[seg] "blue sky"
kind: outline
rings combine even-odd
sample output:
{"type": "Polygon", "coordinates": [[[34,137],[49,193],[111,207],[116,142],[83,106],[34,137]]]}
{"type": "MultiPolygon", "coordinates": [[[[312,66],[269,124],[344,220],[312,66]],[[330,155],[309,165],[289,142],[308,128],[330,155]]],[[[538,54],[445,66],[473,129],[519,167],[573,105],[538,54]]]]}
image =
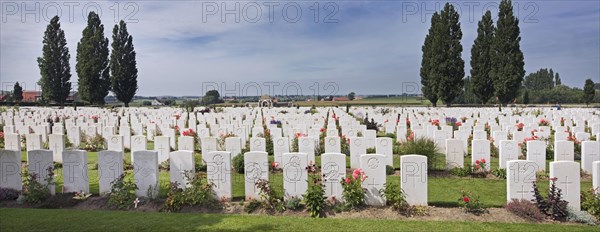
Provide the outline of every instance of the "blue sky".
{"type": "MultiPolygon", "coordinates": [[[[0,80],[3,90],[12,89],[12,83],[18,81],[25,84],[27,89],[34,89],[39,76],[36,58],[41,55],[43,33],[50,18],[60,9],[62,26],[65,31],[71,55],[72,82],[77,83],[75,68],[76,47],[85,24],[86,10],[100,9],[106,36],[110,39],[115,19],[125,19],[138,54],[139,84],[138,95],[150,96],[165,95],[203,95],[205,90],[216,88],[226,95],[286,94],[346,94],[351,91],[361,94],[398,94],[411,91],[418,83],[422,44],[430,24],[429,19],[436,5],[443,6],[443,1],[304,1],[161,1],[131,2],[97,1],[93,3],[81,2],[70,10],[68,3],[40,1],[13,2],[3,1],[0,31],[0,80]],[[259,18],[256,9],[262,11],[259,18]]],[[[551,68],[560,73],[563,83],[580,88],[587,77],[600,83],[600,1],[514,1],[514,8],[520,20],[522,42],[521,47],[525,57],[525,68],[528,73],[543,68],[551,68]]],[[[476,36],[477,22],[486,8],[496,16],[498,1],[454,1],[461,16],[463,58],[465,62],[465,73],[469,74],[470,49],[476,36]]]]}

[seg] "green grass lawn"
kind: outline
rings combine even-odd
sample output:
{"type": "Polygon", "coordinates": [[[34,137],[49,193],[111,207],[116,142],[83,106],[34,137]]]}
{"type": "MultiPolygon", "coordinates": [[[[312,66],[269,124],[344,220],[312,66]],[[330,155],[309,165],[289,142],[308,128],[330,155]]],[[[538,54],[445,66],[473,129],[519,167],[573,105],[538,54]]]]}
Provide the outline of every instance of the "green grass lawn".
{"type": "Polygon", "coordinates": [[[437,221],[414,221],[363,219],[314,218],[282,216],[236,215],[214,214],[196,214],[186,213],[176,214],[149,212],[95,211],[51,209],[10,209],[2,208],[0,212],[0,231],[12,231],[193,231],[263,231],[267,230],[290,231],[418,231],[557,231],[598,231],[598,227],[580,225],[540,224],[523,224],[437,221]]]}

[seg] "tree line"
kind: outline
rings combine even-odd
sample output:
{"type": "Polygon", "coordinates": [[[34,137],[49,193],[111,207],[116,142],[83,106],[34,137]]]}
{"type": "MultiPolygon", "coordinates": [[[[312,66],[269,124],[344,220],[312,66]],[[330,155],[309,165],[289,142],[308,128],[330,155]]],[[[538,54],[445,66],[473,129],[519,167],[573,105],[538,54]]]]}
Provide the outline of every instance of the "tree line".
{"type": "Polygon", "coordinates": [[[594,84],[590,79],[586,80],[584,91],[578,90],[577,94],[573,94],[574,90],[562,85],[559,74],[547,69],[542,69],[525,77],[524,56],[520,48],[520,35],[519,20],[514,16],[512,2],[508,0],[501,0],[497,20],[495,25],[490,11],[486,11],[478,23],[477,35],[471,50],[471,66],[470,75],[465,78],[464,63],[461,54],[463,49],[460,42],[462,35],[458,13],[450,3],[446,3],[442,10],[433,14],[431,20],[431,25],[422,47],[422,59],[420,73],[423,94],[435,107],[439,99],[448,106],[455,102],[473,102],[485,104],[494,100],[503,105],[515,102],[520,95],[522,103],[528,104],[529,98],[529,91],[544,91],[549,92],[548,97],[538,100],[556,103],[564,101],[589,103],[594,101],[594,84]]]}
{"type": "MultiPolygon", "coordinates": [[[[126,23],[122,20],[113,28],[110,58],[109,60],[109,40],[104,35],[104,26],[96,12],[89,12],[87,24],[82,33],[82,37],[77,45],[76,66],[75,66],[78,77],[78,93],[82,100],[90,104],[101,105],[105,103],[104,99],[111,90],[118,100],[124,103],[127,108],[138,90],[136,54],[133,44],[133,37],[128,33],[126,23]]],[[[41,77],[38,83],[41,87],[43,101],[52,101],[63,106],[72,89],[71,82],[71,68],[69,62],[70,56],[64,33],[60,26],[59,17],[55,16],[51,20],[44,33],[42,56],[37,59],[41,77]]]]}

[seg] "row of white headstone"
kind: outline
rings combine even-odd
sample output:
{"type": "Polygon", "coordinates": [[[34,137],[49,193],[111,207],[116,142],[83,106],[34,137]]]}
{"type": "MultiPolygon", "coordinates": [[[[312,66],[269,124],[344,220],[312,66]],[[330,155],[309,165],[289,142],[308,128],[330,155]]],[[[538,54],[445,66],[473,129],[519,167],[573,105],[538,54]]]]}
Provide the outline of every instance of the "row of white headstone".
{"type": "MultiPolygon", "coordinates": [[[[401,181],[401,186],[406,194],[408,203],[415,205],[427,205],[427,157],[419,155],[406,155],[401,157],[400,165],[401,181]]],[[[286,200],[292,197],[302,198],[308,187],[308,175],[306,167],[310,164],[306,153],[284,153],[282,157],[283,185],[286,200]]],[[[204,155],[203,160],[207,166],[207,176],[209,181],[215,184],[214,190],[218,198],[229,201],[232,197],[232,179],[231,152],[223,151],[213,151],[204,155]]],[[[87,151],[75,150],[70,150],[62,152],[63,166],[63,192],[89,192],[88,161],[87,151]]],[[[159,155],[157,151],[133,151],[134,180],[138,187],[136,196],[146,196],[150,190],[155,197],[158,190],[159,182],[159,155]]],[[[379,191],[386,184],[386,156],[379,154],[365,154],[360,156],[361,168],[368,177],[361,185],[366,189],[366,203],[370,205],[384,205],[385,201],[379,191]]],[[[339,153],[326,153],[321,156],[321,165],[326,195],[341,200],[343,190],[340,182],[346,177],[346,155],[339,153]]],[[[260,199],[260,191],[255,184],[260,179],[269,180],[269,169],[268,154],[264,152],[253,151],[244,154],[245,178],[245,195],[247,199],[260,199]]],[[[113,151],[100,151],[98,155],[98,167],[99,193],[104,194],[110,191],[112,182],[123,173],[123,152],[113,151]]],[[[21,156],[20,151],[0,150],[0,161],[2,169],[0,173],[0,188],[22,189],[21,166],[21,156]]],[[[170,181],[179,183],[184,189],[188,183],[185,174],[195,172],[195,162],[193,152],[189,151],[169,152],[170,166],[170,181]]],[[[33,150],[28,152],[28,173],[36,173],[39,177],[38,181],[44,182],[48,176],[47,169],[54,167],[52,150],[33,150]]],[[[50,190],[54,193],[54,185],[50,190]]]]}

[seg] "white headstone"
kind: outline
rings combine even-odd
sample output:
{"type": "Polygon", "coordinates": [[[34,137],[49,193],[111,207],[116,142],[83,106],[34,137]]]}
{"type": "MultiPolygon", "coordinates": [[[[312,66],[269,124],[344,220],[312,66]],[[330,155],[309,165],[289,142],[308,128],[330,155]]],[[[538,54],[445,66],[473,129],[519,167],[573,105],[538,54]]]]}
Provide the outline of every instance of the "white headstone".
{"type": "Polygon", "coordinates": [[[134,180],[138,188],[135,192],[136,196],[141,197],[155,197],[158,195],[159,185],[158,155],[158,151],[149,151],[145,150],[143,151],[139,151],[133,152],[133,156],[135,160],[133,164],[134,168],[134,180]],[[148,196],[149,191],[153,196],[148,196]]]}
{"type": "Polygon", "coordinates": [[[248,152],[244,154],[245,188],[245,196],[246,200],[252,199],[259,200],[260,198],[260,189],[256,187],[256,182],[260,180],[269,180],[268,159],[268,154],[265,152],[248,152]]]}
{"type": "Polygon", "coordinates": [[[556,178],[556,186],[562,190],[563,199],[567,201],[569,206],[573,207],[575,209],[580,210],[580,166],[578,163],[571,161],[555,161],[550,163],[550,171],[549,178],[556,178]]]}
{"type": "Polygon", "coordinates": [[[487,140],[473,140],[472,143],[472,159],[470,163],[475,164],[477,160],[485,160],[487,165],[486,166],[486,170],[490,171],[490,166],[491,161],[490,156],[490,142],[487,140]]]}
{"type": "Polygon", "coordinates": [[[600,161],[596,161],[593,163],[592,180],[593,189],[597,192],[595,193],[600,193],[600,161]]]}
{"type": "Polygon", "coordinates": [[[499,168],[504,169],[506,169],[507,165],[507,162],[513,160],[518,160],[519,152],[518,145],[516,141],[510,140],[500,140],[499,143],[499,168]]]}
{"type": "Polygon", "coordinates": [[[195,150],[194,137],[188,136],[180,136],[178,139],[178,148],[179,150],[192,151],[192,152],[195,150]]]}
{"type": "Polygon", "coordinates": [[[590,173],[592,172],[592,163],[596,161],[600,161],[600,141],[583,141],[581,144],[581,162],[582,168],[585,172],[590,173]]]}
{"type": "Polygon", "coordinates": [[[406,200],[408,204],[413,205],[421,205],[426,206],[428,199],[428,189],[427,166],[427,157],[420,155],[404,155],[400,157],[401,188],[405,192],[406,196],[406,200]]]}
{"type": "Polygon", "coordinates": [[[225,201],[230,201],[232,198],[232,181],[231,156],[231,152],[221,151],[214,151],[207,154],[202,157],[207,166],[207,177],[209,182],[214,184],[213,190],[214,190],[218,198],[225,201]]]}
{"type": "Polygon", "coordinates": [[[266,152],[266,140],[267,139],[263,138],[254,137],[250,139],[250,151],[257,151],[266,152]]]}
{"type": "Polygon", "coordinates": [[[451,169],[456,167],[463,168],[464,166],[464,156],[463,141],[459,139],[447,139],[446,142],[446,168],[451,169]]]}
{"type": "Polygon", "coordinates": [[[119,135],[108,135],[107,138],[107,144],[108,150],[115,151],[124,151],[124,147],[123,136],[119,135]]]}
{"type": "Polygon", "coordinates": [[[326,137],[325,140],[324,144],[325,146],[325,153],[341,153],[341,144],[340,137],[326,137]]]}
{"type": "Polygon", "coordinates": [[[366,205],[378,206],[384,206],[386,202],[380,193],[380,190],[384,188],[386,181],[386,156],[379,154],[367,154],[360,156],[360,160],[361,168],[365,173],[367,177],[363,183],[362,181],[362,187],[366,189],[365,200],[366,205]]]}
{"type": "MultiPolygon", "coordinates": [[[[53,156],[53,152],[49,150],[33,150],[28,152],[27,156],[28,160],[28,170],[30,174],[37,174],[38,178],[37,181],[45,185],[47,183],[46,180],[48,177],[48,168],[54,168],[53,156]]],[[[55,192],[55,186],[53,185],[48,188],[53,196],[55,192]]]]}
{"type": "Polygon", "coordinates": [[[570,141],[556,141],[554,147],[554,160],[557,161],[574,161],[574,142],[570,141]]]}
{"type": "Polygon", "coordinates": [[[366,154],[366,143],[364,138],[362,137],[351,137],[350,140],[350,164],[351,168],[359,168],[360,166],[360,156],[364,154],[366,154]]]}
{"type": "Polygon", "coordinates": [[[296,198],[302,198],[302,194],[305,194],[308,188],[308,184],[307,180],[308,176],[306,167],[308,166],[308,161],[306,153],[284,153],[282,156],[283,178],[284,195],[285,199],[296,198]]]}
{"type": "Polygon", "coordinates": [[[201,140],[201,149],[202,153],[208,153],[213,151],[217,151],[217,139],[213,137],[202,137],[201,140]]]}
{"type": "Polygon", "coordinates": [[[365,130],[365,132],[364,136],[366,140],[367,149],[368,148],[374,148],[376,145],[376,130],[372,130],[368,129],[370,130],[365,130]]]}
{"type": "Polygon", "coordinates": [[[536,180],[537,164],[531,161],[519,160],[512,160],[507,162],[507,202],[509,202],[513,199],[517,199],[530,201],[534,199],[533,188],[533,184],[536,180]]]}
{"type": "Polygon", "coordinates": [[[131,136],[131,163],[134,163],[133,152],[138,151],[147,150],[147,144],[146,137],[141,135],[131,136]]]}
{"type": "Polygon", "coordinates": [[[65,150],[65,146],[64,135],[58,135],[52,134],[50,135],[49,136],[49,149],[53,151],[54,153],[54,161],[57,162],[63,162],[62,158],[63,158],[62,152],[65,150]]]}
{"type": "Polygon", "coordinates": [[[180,151],[170,152],[169,157],[169,161],[170,169],[169,174],[170,178],[170,182],[177,182],[181,188],[186,188],[188,184],[188,178],[186,178],[186,174],[191,175],[195,174],[195,161],[193,151],[181,150],[180,151]]]}
{"type": "Polygon", "coordinates": [[[321,167],[323,175],[323,180],[325,192],[325,196],[329,198],[334,197],[338,200],[342,200],[343,189],[341,184],[341,180],[346,177],[346,155],[339,153],[326,153],[321,156],[321,167]]]}
{"type": "Polygon", "coordinates": [[[21,151],[21,138],[19,134],[5,134],[5,148],[6,150],[21,151]]]}
{"type": "Polygon", "coordinates": [[[42,149],[42,138],[41,134],[27,134],[26,137],[26,150],[28,151],[33,150],[37,150],[42,149]]]}
{"type": "Polygon", "coordinates": [[[170,148],[170,141],[169,137],[163,136],[155,136],[154,139],[154,151],[158,151],[158,162],[161,163],[165,161],[169,158],[170,148]]]}
{"type": "Polygon", "coordinates": [[[289,145],[289,141],[288,139],[283,137],[278,137],[280,138],[273,138],[273,145],[274,157],[274,161],[278,163],[281,163],[281,156],[285,153],[289,153],[290,149],[289,145]]]}
{"type": "Polygon", "coordinates": [[[18,191],[22,190],[21,163],[21,151],[4,150],[0,150],[0,188],[6,188],[13,189],[18,191]]]}
{"type": "Polygon", "coordinates": [[[531,141],[527,141],[526,145],[527,147],[527,160],[532,162],[536,164],[537,171],[545,171],[546,169],[546,145],[544,141],[541,141],[533,140],[531,141]]]}
{"type": "Polygon", "coordinates": [[[89,193],[88,163],[87,151],[79,150],[71,150],[62,152],[63,170],[63,190],[65,193],[74,192],[82,192],[89,193]]]}
{"type": "Polygon", "coordinates": [[[393,142],[391,138],[385,137],[381,137],[383,138],[377,138],[376,141],[376,152],[377,154],[381,154],[386,156],[386,165],[393,166],[393,151],[392,146],[393,148],[393,142]]]}
{"type": "Polygon", "coordinates": [[[313,164],[316,163],[315,154],[315,139],[311,137],[302,137],[298,138],[298,152],[307,154],[309,164],[311,161],[313,164]]]}
{"type": "Polygon", "coordinates": [[[113,151],[109,150],[107,151],[102,151],[98,152],[98,167],[99,189],[99,193],[103,194],[107,193],[111,191],[112,183],[114,180],[119,178],[123,173],[123,160],[124,156],[122,151],[113,151]]]}
{"type": "Polygon", "coordinates": [[[231,152],[232,156],[232,158],[236,156],[241,154],[242,150],[242,139],[239,137],[229,137],[225,139],[225,145],[226,151],[227,151],[231,152]]]}

